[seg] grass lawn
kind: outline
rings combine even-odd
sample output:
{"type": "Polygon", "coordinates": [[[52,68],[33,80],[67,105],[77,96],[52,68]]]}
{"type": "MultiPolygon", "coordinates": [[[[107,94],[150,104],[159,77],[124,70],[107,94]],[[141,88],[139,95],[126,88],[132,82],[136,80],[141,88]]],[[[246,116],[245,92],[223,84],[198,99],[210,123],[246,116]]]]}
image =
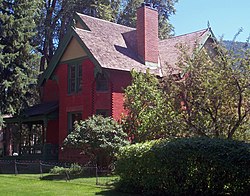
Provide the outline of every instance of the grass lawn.
{"type": "Polygon", "coordinates": [[[61,180],[39,180],[40,175],[36,175],[20,174],[16,176],[14,175],[8,175],[0,174],[0,187],[1,195],[6,196],[11,196],[16,195],[20,196],[25,195],[25,196],[32,195],[32,196],[37,195],[57,195],[64,196],[64,195],[68,196],[72,195],[73,196],[79,195],[88,196],[98,195],[111,196],[129,196],[129,194],[121,193],[117,192],[111,188],[99,186],[95,186],[95,178],[82,178],[74,179],[69,181],[61,180]]]}

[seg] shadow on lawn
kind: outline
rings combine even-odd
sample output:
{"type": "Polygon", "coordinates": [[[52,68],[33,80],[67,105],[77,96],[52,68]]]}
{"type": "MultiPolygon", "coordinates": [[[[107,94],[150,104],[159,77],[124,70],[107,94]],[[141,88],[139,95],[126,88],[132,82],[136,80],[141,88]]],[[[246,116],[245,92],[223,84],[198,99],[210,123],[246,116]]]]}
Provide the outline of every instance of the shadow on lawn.
{"type": "Polygon", "coordinates": [[[132,194],[119,192],[114,190],[103,190],[105,191],[101,191],[97,193],[95,193],[95,195],[110,196],[141,196],[137,194],[132,194]]]}
{"type": "Polygon", "coordinates": [[[65,174],[66,175],[48,175],[40,177],[40,180],[47,180],[51,181],[56,180],[66,180],[66,181],[75,179],[80,178],[82,178],[82,176],[75,175],[73,176],[69,176],[65,174]]]}

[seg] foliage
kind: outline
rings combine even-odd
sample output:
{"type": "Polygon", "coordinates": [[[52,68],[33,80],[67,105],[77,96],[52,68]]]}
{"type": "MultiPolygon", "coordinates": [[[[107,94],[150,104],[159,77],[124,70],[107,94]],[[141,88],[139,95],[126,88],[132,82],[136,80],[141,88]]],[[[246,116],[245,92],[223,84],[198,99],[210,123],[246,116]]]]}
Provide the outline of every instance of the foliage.
{"type": "Polygon", "coordinates": [[[61,167],[57,166],[53,167],[50,171],[51,174],[64,175],[66,174],[71,175],[78,175],[82,174],[83,170],[81,166],[75,163],[76,164],[71,164],[70,168],[61,167]]]}
{"type": "Polygon", "coordinates": [[[82,13],[107,20],[111,21],[115,21],[116,16],[120,5],[120,0],[114,0],[111,1],[107,0],[50,0],[46,0],[43,5],[40,18],[36,21],[37,23],[37,27],[38,35],[34,41],[39,45],[38,49],[41,54],[40,69],[42,72],[49,63],[58,45],[61,41],[70,26],[73,22],[73,14],[76,12],[82,13]]]}
{"type": "Polygon", "coordinates": [[[85,120],[78,123],[76,121],[74,130],[68,135],[64,141],[64,145],[69,147],[73,147],[82,149],[84,153],[88,154],[94,158],[99,164],[103,164],[101,159],[109,157],[112,161],[114,155],[121,146],[128,144],[127,138],[127,134],[123,131],[121,126],[116,121],[109,117],[104,117],[99,115],[97,116],[92,116],[85,120]]]}
{"type": "Polygon", "coordinates": [[[184,108],[180,111],[181,119],[186,131],[190,131],[189,135],[204,135],[212,137],[237,138],[246,139],[249,130],[250,116],[250,90],[249,86],[250,76],[250,53],[249,49],[238,53],[234,51],[224,49],[219,44],[215,44],[212,49],[214,52],[211,53],[211,47],[208,51],[202,50],[194,53],[192,57],[188,54],[188,49],[182,46],[179,47],[183,54],[178,66],[183,68],[182,76],[175,80],[170,77],[163,79],[164,88],[167,96],[179,98],[178,104],[182,103],[184,108]]]}
{"type": "Polygon", "coordinates": [[[125,89],[125,98],[124,107],[127,109],[128,113],[123,120],[123,127],[128,133],[133,142],[139,142],[154,139],[159,137],[164,138],[170,137],[178,135],[180,129],[181,123],[179,124],[178,115],[176,115],[176,109],[171,101],[166,99],[166,95],[160,88],[159,82],[157,78],[148,72],[146,74],[132,71],[132,84],[125,89]]]}
{"type": "Polygon", "coordinates": [[[62,167],[56,166],[54,167],[50,170],[51,175],[52,174],[61,175],[65,175],[67,172],[68,174],[69,168],[62,167]]]}
{"type": "Polygon", "coordinates": [[[38,56],[35,53],[35,45],[33,45],[32,40],[35,35],[35,23],[34,18],[38,17],[40,1],[36,0],[29,1],[21,0],[12,1],[8,0],[0,0],[0,75],[0,114],[13,114],[20,111],[20,109],[28,105],[35,93],[35,86],[38,73],[38,70],[36,65],[38,56]]]}
{"type": "Polygon", "coordinates": [[[116,164],[116,173],[121,176],[118,188],[124,191],[127,191],[152,195],[230,195],[246,195],[250,193],[249,187],[250,179],[250,145],[246,143],[231,140],[204,138],[182,138],[169,141],[164,140],[154,141],[123,147],[118,154],[118,160],[116,164]]]}
{"type": "MultiPolygon", "coordinates": [[[[158,10],[159,16],[159,38],[162,39],[169,37],[173,31],[173,27],[169,22],[169,17],[174,14],[175,14],[175,11],[174,4],[178,2],[178,0],[154,0],[149,2],[153,4],[153,6],[158,10]]],[[[128,26],[133,27],[137,26],[136,25],[136,11],[139,6],[140,8],[141,3],[146,2],[143,0],[129,0],[127,1],[123,1],[123,8],[118,19],[118,23],[128,26]]]]}

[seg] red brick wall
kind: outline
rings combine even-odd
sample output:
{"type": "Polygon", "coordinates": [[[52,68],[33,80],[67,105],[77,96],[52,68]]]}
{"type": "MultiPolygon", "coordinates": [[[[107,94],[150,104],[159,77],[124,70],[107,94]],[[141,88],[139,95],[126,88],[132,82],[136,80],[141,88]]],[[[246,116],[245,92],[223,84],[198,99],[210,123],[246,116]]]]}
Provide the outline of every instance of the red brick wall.
{"type": "Polygon", "coordinates": [[[58,101],[59,99],[59,91],[57,83],[55,80],[50,80],[46,81],[46,82],[41,89],[41,101],[43,102],[58,101]]]}
{"type": "MultiPolygon", "coordinates": [[[[57,67],[56,74],[58,78],[59,88],[59,125],[59,146],[61,146],[64,140],[68,134],[68,112],[82,112],[82,118],[84,119],[91,115],[92,115],[92,101],[93,97],[92,92],[92,87],[94,79],[94,64],[88,59],[82,61],[82,91],[75,94],[68,94],[68,64],[62,64],[57,67]]],[[[59,160],[64,159],[62,152],[63,151],[59,151],[59,160]]],[[[74,155],[78,156],[78,152],[74,155]]],[[[73,154],[70,155],[73,156],[73,154]]]]}
{"type": "Polygon", "coordinates": [[[68,94],[68,66],[67,64],[63,64],[59,65],[56,71],[56,74],[58,78],[59,88],[59,124],[59,145],[62,144],[63,140],[64,140],[68,133],[67,116],[68,112],[82,112],[82,116],[83,118],[87,118],[88,116],[92,115],[92,86],[94,79],[94,66],[92,62],[88,59],[87,59],[83,61],[82,66],[82,74],[83,72],[82,80],[82,91],[75,94],[68,94]]]}
{"type": "Polygon", "coordinates": [[[158,14],[157,10],[154,9],[147,6],[143,6],[137,9],[137,22],[136,26],[137,36],[137,52],[144,62],[149,62],[158,63],[158,14]]]}
{"type": "MultiPolygon", "coordinates": [[[[96,92],[95,87],[94,69],[94,65],[89,59],[85,59],[82,63],[82,91],[76,94],[68,94],[68,64],[62,64],[57,67],[54,73],[57,79],[58,84],[58,88],[57,92],[59,96],[59,125],[57,121],[50,121],[48,125],[47,132],[47,143],[55,143],[59,144],[60,149],[64,140],[68,134],[68,112],[82,112],[83,119],[87,118],[95,113],[96,109],[109,109],[111,112],[113,118],[117,120],[121,119],[121,114],[127,114],[123,107],[124,97],[124,89],[130,84],[131,80],[131,76],[129,72],[114,70],[110,70],[106,69],[103,71],[107,72],[109,85],[108,91],[102,92],[96,92]]],[[[59,161],[82,161],[86,160],[86,157],[79,155],[79,151],[69,150],[63,150],[63,151],[59,149],[59,161]]],[[[52,86],[51,81],[44,86],[50,86],[52,91],[52,86]]],[[[44,100],[48,100],[49,98],[44,97],[44,100]]],[[[49,89],[47,92],[49,93],[49,89]]]]}
{"type": "Polygon", "coordinates": [[[46,143],[54,144],[58,144],[59,127],[59,121],[58,119],[56,120],[52,120],[48,121],[47,129],[46,132],[46,143]]]}
{"type": "Polygon", "coordinates": [[[124,100],[124,90],[127,86],[131,84],[131,76],[130,72],[121,71],[117,70],[111,70],[109,71],[110,75],[110,78],[112,86],[112,117],[117,120],[120,120],[122,115],[125,115],[126,113],[126,112],[123,106],[124,100]]]}

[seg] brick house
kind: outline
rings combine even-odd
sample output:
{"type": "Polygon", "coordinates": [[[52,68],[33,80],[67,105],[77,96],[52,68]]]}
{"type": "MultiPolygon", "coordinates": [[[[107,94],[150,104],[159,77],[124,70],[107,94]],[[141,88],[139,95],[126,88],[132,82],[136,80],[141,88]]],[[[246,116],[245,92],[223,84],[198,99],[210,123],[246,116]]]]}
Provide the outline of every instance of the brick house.
{"type": "Polygon", "coordinates": [[[65,138],[72,129],[74,120],[85,119],[94,114],[100,114],[106,116],[110,116],[117,120],[121,119],[121,115],[126,113],[123,107],[123,100],[124,96],[123,91],[131,82],[130,70],[134,69],[143,72],[147,70],[160,77],[172,74],[178,74],[182,71],[176,66],[180,53],[176,45],[181,44],[188,45],[190,56],[194,48],[209,48],[214,40],[213,32],[209,29],[206,29],[168,39],[162,40],[158,40],[158,12],[144,3],[137,11],[137,24],[136,28],[132,28],[77,13],[74,15],[75,25],[68,31],[47,68],[44,72],[39,81],[39,85],[41,94],[41,103],[30,108],[25,109],[21,116],[5,119],[10,126],[5,138],[5,155],[12,155],[10,148],[13,142],[10,133],[14,128],[10,125],[17,124],[21,133],[22,126],[26,125],[32,134],[33,125],[37,124],[41,125],[41,131],[40,148],[36,148],[36,144],[33,139],[25,144],[19,144],[14,151],[18,151],[20,156],[27,154],[41,156],[46,160],[59,158],[59,161],[80,161],[84,162],[84,157],[77,152],[72,150],[61,150],[61,146],[65,138]]]}

